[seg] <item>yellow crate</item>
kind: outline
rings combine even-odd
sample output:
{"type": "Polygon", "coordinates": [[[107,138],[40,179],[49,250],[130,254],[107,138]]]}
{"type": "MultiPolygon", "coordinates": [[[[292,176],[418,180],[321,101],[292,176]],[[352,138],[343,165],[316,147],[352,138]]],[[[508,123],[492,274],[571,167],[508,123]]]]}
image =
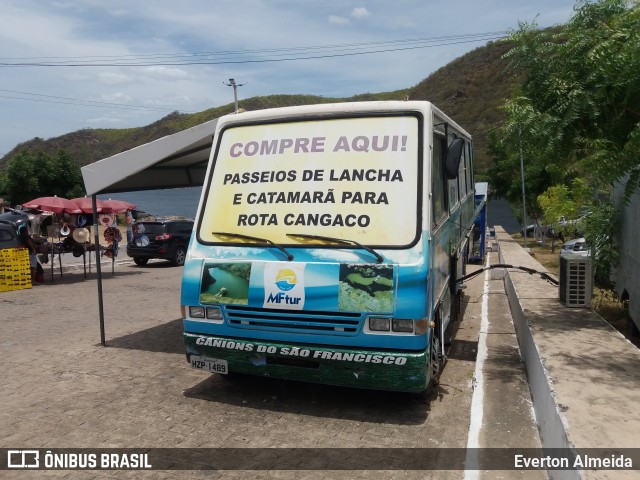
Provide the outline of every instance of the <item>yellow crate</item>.
{"type": "Polygon", "coordinates": [[[32,288],[30,263],[28,250],[23,248],[15,248],[13,249],[4,249],[0,250],[0,292],[32,288]]]}

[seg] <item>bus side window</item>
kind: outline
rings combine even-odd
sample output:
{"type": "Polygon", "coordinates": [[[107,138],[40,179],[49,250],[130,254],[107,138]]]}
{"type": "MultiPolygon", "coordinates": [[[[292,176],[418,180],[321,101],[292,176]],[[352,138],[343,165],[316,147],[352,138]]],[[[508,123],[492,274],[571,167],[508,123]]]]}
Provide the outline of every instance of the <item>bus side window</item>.
{"type": "MultiPolygon", "coordinates": [[[[458,186],[459,178],[459,174],[458,177],[453,179],[447,179],[446,183],[448,191],[448,204],[450,212],[458,205],[459,201],[459,190],[458,186]]],[[[457,136],[453,131],[449,131],[449,137],[447,140],[447,145],[450,145],[451,143],[457,136]]]]}
{"type": "Polygon", "coordinates": [[[474,186],[473,178],[472,161],[472,157],[471,144],[467,142],[465,150],[465,164],[467,172],[467,191],[469,192],[473,190],[474,186]]]}
{"type": "Polygon", "coordinates": [[[468,191],[467,185],[468,185],[466,177],[467,172],[466,163],[467,162],[466,155],[466,148],[468,144],[465,141],[465,146],[462,151],[462,157],[459,165],[458,174],[458,182],[459,196],[461,200],[465,198],[469,190],[468,191]]]}
{"type": "Polygon", "coordinates": [[[445,196],[444,163],[444,137],[434,133],[433,138],[432,166],[432,201],[433,225],[438,224],[440,220],[446,213],[447,209],[445,196]]]}
{"type": "Polygon", "coordinates": [[[447,179],[448,191],[448,198],[450,209],[453,209],[457,205],[459,200],[458,195],[458,177],[453,179],[447,179]]]}

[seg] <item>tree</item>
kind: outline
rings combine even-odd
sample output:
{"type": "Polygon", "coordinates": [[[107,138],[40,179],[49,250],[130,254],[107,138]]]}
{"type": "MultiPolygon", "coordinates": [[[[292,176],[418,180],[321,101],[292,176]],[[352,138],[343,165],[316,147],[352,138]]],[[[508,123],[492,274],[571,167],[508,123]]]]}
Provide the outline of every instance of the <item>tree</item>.
{"type": "Polygon", "coordinates": [[[640,9],[637,1],[605,0],[596,3],[580,1],[573,19],[561,30],[537,31],[534,24],[524,24],[508,39],[516,45],[504,56],[511,60],[509,68],[523,74],[523,86],[504,106],[508,119],[495,137],[494,149],[512,154],[522,144],[530,151],[529,160],[538,162],[559,182],[577,175],[585,177],[594,188],[607,189],[617,179],[630,172],[633,180],[627,184],[629,194],[640,186],[640,167],[637,154],[640,143],[640,9]]]}
{"type": "Polygon", "coordinates": [[[588,218],[587,223],[608,212],[606,199],[615,180],[629,174],[627,198],[640,187],[640,164],[638,157],[640,146],[640,8],[637,0],[604,0],[596,2],[582,0],[577,3],[574,16],[564,28],[540,31],[532,24],[522,24],[509,38],[515,46],[504,56],[510,60],[509,68],[519,73],[523,79],[521,87],[504,106],[507,116],[505,124],[494,133],[495,142],[491,148],[500,154],[492,173],[502,179],[507,191],[514,190],[520,178],[519,165],[516,170],[513,158],[522,146],[528,162],[536,164],[526,171],[539,172],[545,180],[538,183],[530,182],[537,198],[555,184],[570,187],[575,178],[583,178],[591,191],[592,211],[599,213],[588,218]]]}
{"type": "Polygon", "coordinates": [[[60,150],[56,157],[51,157],[41,152],[34,153],[23,151],[9,161],[0,181],[0,191],[5,195],[7,200],[14,204],[21,204],[32,199],[43,196],[57,196],[69,198],[84,196],[84,187],[80,169],[63,150],[60,150]]]}
{"type": "Polygon", "coordinates": [[[561,238],[565,238],[576,234],[576,230],[583,227],[567,219],[576,219],[585,211],[590,202],[589,191],[583,179],[574,179],[569,187],[563,184],[555,185],[549,188],[542,194],[538,197],[538,201],[543,211],[547,223],[552,226],[555,234],[561,234],[561,238]]]}
{"type": "Polygon", "coordinates": [[[610,285],[611,281],[610,276],[611,267],[618,265],[619,254],[614,241],[614,235],[618,228],[619,218],[616,211],[615,205],[609,201],[605,201],[594,211],[587,218],[583,227],[583,233],[587,244],[591,250],[591,255],[593,259],[594,277],[597,282],[602,285],[610,285]]]}

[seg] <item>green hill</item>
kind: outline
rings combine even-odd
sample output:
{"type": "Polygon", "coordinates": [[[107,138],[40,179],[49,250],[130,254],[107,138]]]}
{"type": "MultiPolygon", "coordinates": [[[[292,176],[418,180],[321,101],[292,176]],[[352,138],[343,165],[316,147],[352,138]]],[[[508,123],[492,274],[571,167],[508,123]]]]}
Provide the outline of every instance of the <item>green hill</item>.
{"type": "MultiPolygon", "coordinates": [[[[330,98],[307,95],[274,95],[242,99],[238,105],[247,110],[341,101],[393,100],[411,99],[431,101],[473,135],[475,144],[476,169],[480,172],[484,172],[489,164],[486,139],[489,129],[500,122],[503,116],[498,108],[509,95],[514,79],[505,75],[504,70],[506,62],[500,58],[508,50],[508,43],[496,42],[473,50],[436,71],[416,86],[392,92],[366,93],[347,98],[330,98]]],[[[21,151],[43,151],[52,155],[62,148],[81,166],[88,164],[232,112],[235,105],[230,104],[191,114],[173,113],[147,126],[127,129],[84,129],[46,140],[36,138],[18,145],[0,160],[0,168],[10,159],[21,151]]]]}

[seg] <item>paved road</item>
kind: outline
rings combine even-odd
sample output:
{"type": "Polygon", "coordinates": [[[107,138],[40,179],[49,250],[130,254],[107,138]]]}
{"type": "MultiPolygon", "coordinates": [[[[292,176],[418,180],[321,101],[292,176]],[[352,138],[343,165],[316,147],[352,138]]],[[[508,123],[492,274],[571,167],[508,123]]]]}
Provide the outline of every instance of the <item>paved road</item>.
{"type": "MultiPolygon", "coordinates": [[[[189,368],[183,352],[179,306],[181,268],[171,268],[167,262],[155,261],[143,268],[132,265],[117,265],[115,276],[106,273],[103,284],[107,347],[101,347],[95,273],[86,281],[81,270],[28,290],[2,293],[0,302],[0,448],[241,448],[466,447],[469,428],[473,379],[480,321],[483,276],[469,283],[463,304],[464,317],[459,323],[440,385],[426,398],[400,394],[356,390],[249,377],[225,378],[189,368]]],[[[226,471],[216,472],[147,472],[67,471],[47,472],[48,478],[236,478],[313,478],[386,479],[463,478],[461,471],[226,471]]],[[[4,472],[2,478],[42,478],[42,472],[4,472]]]]}

